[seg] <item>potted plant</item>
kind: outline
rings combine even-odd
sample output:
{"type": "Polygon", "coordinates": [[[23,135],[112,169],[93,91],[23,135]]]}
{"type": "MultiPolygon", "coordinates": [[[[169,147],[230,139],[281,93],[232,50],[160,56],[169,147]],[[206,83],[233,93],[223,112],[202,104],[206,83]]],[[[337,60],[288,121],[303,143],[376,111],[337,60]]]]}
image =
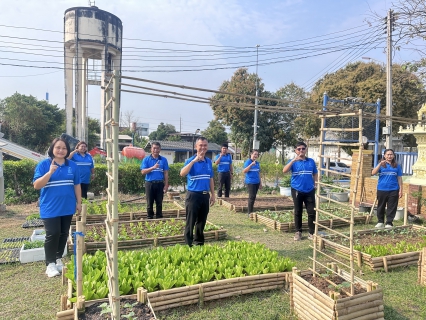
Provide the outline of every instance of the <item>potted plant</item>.
{"type": "Polygon", "coordinates": [[[336,185],[336,187],[332,188],[330,191],[330,198],[337,201],[342,202],[348,202],[349,200],[349,193],[341,188],[341,187],[336,185]]]}
{"type": "Polygon", "coordinates": [[[280,182],[280,195],[285,196],[291,196],[291,175],[284,175],[283,179],[280,182]]]}

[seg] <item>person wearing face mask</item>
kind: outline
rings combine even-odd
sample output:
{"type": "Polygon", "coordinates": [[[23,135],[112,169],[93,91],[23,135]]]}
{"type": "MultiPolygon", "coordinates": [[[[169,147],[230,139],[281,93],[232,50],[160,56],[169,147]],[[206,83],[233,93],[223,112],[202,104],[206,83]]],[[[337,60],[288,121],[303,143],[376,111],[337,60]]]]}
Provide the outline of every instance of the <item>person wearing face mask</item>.
{"type": "Polygon", "coordinates": [[[95,176],[94,171],[94,162],[92,157],[87,151],[87,144],[83,141],[79,141],[75,148],[70,154],[67,158],[76,163],[78,167],[80,172],[81,184],[81,193],[83,198],[87,200],[87,194],[89,187],[91,179],[94,179],[95,176]]]}
{"type": "Polygon", "coordinates": [[[303,205],[304,203],[308,216],[308,224],[309,232],[308,239],[312,240],[315,229],[315,225],[314,223],[316,214],[315,209],[315,190],[318,179],[318,172],[314,160],[310,158],[306,157],[307,145],[303,142],[298,142],[295,147],[296,157],[288,162],[283,169],[283,173],[291,172],[291,191],[294,204],[294,219],[296,232],[294,238],[295,241],[300,241],[302,238],[302,221],[303,205]]]}
{"type": "Polygon", "coordinates": [[[258,190],[262,188],[262,185],[260,175],[260,163],[256,161],[259,155],[258,150],[252,150],[251,155],[249,159],[245,161],[243,168],[243,173],[245,173],[245,183],[247,186],[249,195],[248,200],[248,215],[250,218],[250,213],[252,213],[254,209],[254,205],[256,198],[258,190]]]}
{"type": "Polygon", "coordinates": [[[378,222],[375,228],[393,228],[393,222],[396,212],[398,203],[398,199],[402,197],[403,188],[402,179],[402,170],[400,165],[396,161],[394,152],[391,148],[384,151],[384,156],[380,163],[372,170],[372,175],[379,174],[379,177],[377,187],[377,198],[378,202],[377,211],[378,222]],[[384,224],[385,211],[386,209],[386,224],[384,224]]]}
{"type": "Polygon", "coordinates": [[[153,142],[151,146],[151,155],[143,159],[140,167],[142,175],[146,175],[145,180],[145,191],[147,202],[147,215],[148,219],[153,219],[154,215],[153,206],[155,200],[156,206],[156,219],[163,218],[162,209],[163,198],[168,189],[168,174],[169,168],[167,158],[160,156],[161,146],[159,142],[153,142]]]}
{"type": "Polygon", "coordinates": [[[180,176],[187,177],[187,193],[185,201],[186,217],[186,224],[184,233],[185,241],[189,246],[196,245],[204,245],[204,229],[209,211],[209,206],[213,205],[215,201],[214,185],[212,160],[205,156],[208,149],[208,140],[204,137],[198,137],[195,146],[197,153],[185,161],[184,167],[180,170],[180,176]],[[195,227],[195,236],[194,233],[194,225],[195,227]]]}

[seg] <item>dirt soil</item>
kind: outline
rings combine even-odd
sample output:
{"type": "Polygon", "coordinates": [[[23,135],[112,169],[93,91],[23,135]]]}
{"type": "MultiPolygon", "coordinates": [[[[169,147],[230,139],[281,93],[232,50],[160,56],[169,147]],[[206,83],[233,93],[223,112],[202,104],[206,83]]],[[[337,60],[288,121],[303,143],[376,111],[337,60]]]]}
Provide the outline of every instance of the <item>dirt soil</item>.
{"type": "MultiPolygon", "coordinates": [[[[291,198],[286,197],[268,198],[264,198],[258,197],[255,201],[254,207],[266,207],[283,206],[293,206],[293,202],[291,198]]],[[[223,200],[236,206],[248,207],[248,199],[225,198],[222,198],[223,200]]]]}
{"type": "MultiPolygon", "coordinates": [[[[364,246],[371,245],[395,245],[399,242],[404,241],[409,244],[413,244],[420,243],[425,240],[426,231],[410,229],[411,228],[393,228],[395,229],[387,230],[380,229],[369,233],[361,234],[355,233],[354,236],[355,244],[359,244],[364,246]]],[[[342,245],[347,246],[348,244],[348,240],[339,236],[327,238],[332,241],[342,245]]]]}
{"type": "MultiPolygon", "coordinates": [[[[135,304],[132,308],[123,307],[128,303],[132,305],[135,303],[135,300],[127,299],[123,299],[120,301],[121,311],[121,318],[125,318],[123,316],[131,313],[131,312],[135,313],[131,319],[146,320],[155,320],[154,316],[148,306],[144,304],[140,303],[135,304]]],[[[84,314],[79,315],[78,320],[96,320],[111,319],[111,313],[106,313],[101,316],[102,308],[98,306],[104,303],[100,302],[92,305],[86,308],[84,314]]]]}
{"type": "MultiPolygon", "coordinates": [[[[311,284],[316,288],[328,296],[329,291],[337,291],[340,293],[340,297],[343,298],[348,297],[348,294],[345,292],[350,292],[350,287],[336,290],[333,286],[329,281],[333,283],[338,286],[346,280],[336,275],[332,276],[328,279],[318,276],[314,277],[311,275],[306,275],[301,277],[311,284]]],[[[359,283],[354,283],[354,295],[366,292],[366,289],[362,287],[359,283]]]]}

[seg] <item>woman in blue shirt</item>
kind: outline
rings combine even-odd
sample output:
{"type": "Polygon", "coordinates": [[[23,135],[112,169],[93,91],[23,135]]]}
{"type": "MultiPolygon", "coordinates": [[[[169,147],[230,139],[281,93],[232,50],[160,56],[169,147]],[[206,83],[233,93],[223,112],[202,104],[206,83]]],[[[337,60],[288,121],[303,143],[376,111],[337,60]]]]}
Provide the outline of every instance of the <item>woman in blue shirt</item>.
{"type": "Polygon", "coordinates": [[[382,160],[372,171],[372,175],[379,174],[379,177],[377,187],[377,198],[378,202],[377,211],[378,222],[376,228],[393,228],[393,222],[396,212],[399,198],[401,198],[403,189],[402,180],[402,170],[400,165],[396,163],[394,151],[391,149],[386,149],[384,152],[384,156],[382,160]],[[384,224],[384,219],[385,207],[386,209],[386,224],[384,224]]]}
{"type": "Polygon", "coordinates": [[[248,202],[248,215],[253,212],[254,205],[258,189],[262,189],[262,185],[260,175],[260,163],[256,161],[259,155],[258,150],[252,150],[250,158],[244,164],[243,168],[243,173],[245,173],[245,182],[247,185],[249,195],[248,202]]]}
{"type": "Polygon", "coordinates": [[[77,211],[81,212],[81,199],[80,176],[78,166],[73,162],[66,159],[70,153],[70,148],[68,142],[60,137],[53,140],[48,150],[49,158],[39,162],[36,167],[33,179],[33,184],[35,189],[40,190],[40,216],[43,221],[46,234],[44,246],[46,263],[47,268],[46,273],[48,277],[58,276],[62,271],[63,265],[61,259],[62,258],[69,233],[70,226],[73,214],[77,211]]]}
{"type": "Polygon", "coordinates": [[[80,141],[76,146],[75,150],[71,152],[68,158],[76,163],[79,169],[81,182],[81,190],[83,198],[87,199],[87,194],[90,182],[94,177],[94,162],[91,155],[87,151],[87,145],[85,141],[80,141]]]}

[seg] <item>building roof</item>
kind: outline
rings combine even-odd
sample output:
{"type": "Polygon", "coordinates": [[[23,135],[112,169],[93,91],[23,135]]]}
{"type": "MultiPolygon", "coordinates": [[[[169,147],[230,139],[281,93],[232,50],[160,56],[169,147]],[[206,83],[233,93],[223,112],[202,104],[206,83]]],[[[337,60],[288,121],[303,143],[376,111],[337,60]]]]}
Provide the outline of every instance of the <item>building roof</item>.
{"type": "MultiPolygon", "coordinates": [[[[161,143],[161,150],[166,151],[164,150],[175,151],[192,151],[193,149],[193,143],[188,141],[155,141],[161,143]]],[[[215,143],[208,143],[208,151],[213,152],[220,152],[222,147],[215,143]]],[[[151,148],[151,144],[155,140],[150,140],[144,148],[146,150],[151,148]]]]}

